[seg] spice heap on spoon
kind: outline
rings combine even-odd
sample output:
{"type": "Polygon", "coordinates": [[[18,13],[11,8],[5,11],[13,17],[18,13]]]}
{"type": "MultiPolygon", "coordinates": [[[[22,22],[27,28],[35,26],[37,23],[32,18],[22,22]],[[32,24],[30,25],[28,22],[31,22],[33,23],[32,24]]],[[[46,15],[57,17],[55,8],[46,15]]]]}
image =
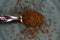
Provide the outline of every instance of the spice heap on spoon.
{"type": "Polygon", "coordinates": [[[35,27],[37,25],[42,23],[43,21],[44,23],[44,16],[42,14],[35,10],[31,10],[30,8],[30,10],[26,7],[25,6],[23,13],[22,14],[22,18],[23,24],[27,25],[25,26],[30,26],[35,27]]]}

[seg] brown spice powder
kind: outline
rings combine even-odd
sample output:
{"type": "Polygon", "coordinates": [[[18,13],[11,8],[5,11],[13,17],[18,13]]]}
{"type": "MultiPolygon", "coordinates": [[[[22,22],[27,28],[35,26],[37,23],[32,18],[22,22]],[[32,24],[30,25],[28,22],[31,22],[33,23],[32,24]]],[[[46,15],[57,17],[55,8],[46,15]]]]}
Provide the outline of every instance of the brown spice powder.
{"type": "Polygon", "coordinates": [[[24,11],[22,15],[23,24],[25,24],[27,26],[32,26],[33,27],[37,25],[37,24],[41,24],[44,20],[44,19],[43,15],[38,12],[34,10],[28,10],[25,6],[24,11]]]}

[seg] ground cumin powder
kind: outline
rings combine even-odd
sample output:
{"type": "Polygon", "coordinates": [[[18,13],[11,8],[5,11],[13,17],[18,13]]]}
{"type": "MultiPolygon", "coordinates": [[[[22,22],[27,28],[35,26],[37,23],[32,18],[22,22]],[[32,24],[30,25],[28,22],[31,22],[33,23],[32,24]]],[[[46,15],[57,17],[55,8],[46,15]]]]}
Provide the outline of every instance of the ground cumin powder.
{"type": "Polygon", "coordinates": [[[44,20],[44,19],[43,15],[38,12],[34,10],[29,10],[29,9],[25,7],[24,10],[23,15],[22,13],[22,18],[23,24],[27,25],[25,26],[30,26],[34,27],[39,24],[41,24],[44,20]]]}

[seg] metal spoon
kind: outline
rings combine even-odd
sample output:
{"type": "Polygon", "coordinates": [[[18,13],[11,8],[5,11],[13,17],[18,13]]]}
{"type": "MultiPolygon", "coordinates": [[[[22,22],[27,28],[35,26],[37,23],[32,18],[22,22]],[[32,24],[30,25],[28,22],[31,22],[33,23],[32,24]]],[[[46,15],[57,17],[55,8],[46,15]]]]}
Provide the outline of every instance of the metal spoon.
{"type": "Polygon", "coordinates": [[[21,15],[18,17],[14,16],[2,15],[4,16],[0,16],[0,21],[3,22],[8,22],[17,21],[15,22],[19,21],[22,22],[22,16],[21,15]]]}

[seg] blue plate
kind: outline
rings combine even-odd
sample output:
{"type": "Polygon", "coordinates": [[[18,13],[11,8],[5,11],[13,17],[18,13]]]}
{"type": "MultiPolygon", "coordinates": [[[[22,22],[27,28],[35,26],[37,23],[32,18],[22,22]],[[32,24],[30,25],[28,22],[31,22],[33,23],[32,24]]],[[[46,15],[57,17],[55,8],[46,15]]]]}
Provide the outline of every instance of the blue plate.
{"type": "MultiPolygon", "coordinates": [[[[60,15],[59,17],[60,13],[60,2],[59,4],[60,1],[56,0],[20,0],[18,3],[18,0],[0,0],[0,15],[11,15],[18,16],[22,13],[25,6],[29,7],[29,8],[37,11],[44,15],[45,19],[50,22],[50,25],[49,30],[50,34],[49,35],[47,34],[45,35],[40,32],[38,35],[37,33],[37,35],[39,39],[31,39],[34,40],[60,40],[60,20],[59,22],[60,18],[60,15]],[[19,11],[21,12],[18,12],[19,11]],[[41,35],[41,36],[40,37],[40,35],[41,35]],[[48,38],[48,36],[49,36],[49,37],[48,38]]],[[[19,23],[1,23],[0,26],[0,40],[20,40],[24,39],[22,40],[30,40],[26,38],[25,39],[24,35],[21,35],[20,32],[23,27],[25,27],[23,24],[19,23]],[[16,36],[18,33],[19,36],[18,37],[16,36]],[[21,38],[22,38],[22,39],[21,39],[21,38]]]]}

